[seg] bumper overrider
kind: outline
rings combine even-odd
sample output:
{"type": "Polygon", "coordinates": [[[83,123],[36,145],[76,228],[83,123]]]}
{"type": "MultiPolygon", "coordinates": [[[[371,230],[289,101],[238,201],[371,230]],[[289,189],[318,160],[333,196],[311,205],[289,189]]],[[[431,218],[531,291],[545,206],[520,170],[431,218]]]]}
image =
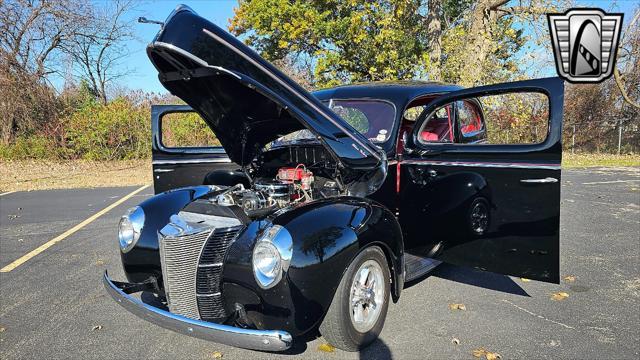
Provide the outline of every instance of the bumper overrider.
{"type": "Polygon", "coordinates": [[[221,324],[191,319],[144,303],[130,294],[142,290],[134,284],[112,281],[105,270],[103,283],[107,291],[113,299],[130,312],[145,320],[170,330],[183,334],[222,344],[248,349],[264,351],[285,351],[292,345],[292,337],[288,332],[277,330],[263,330],[247,329],[221,324]]]}

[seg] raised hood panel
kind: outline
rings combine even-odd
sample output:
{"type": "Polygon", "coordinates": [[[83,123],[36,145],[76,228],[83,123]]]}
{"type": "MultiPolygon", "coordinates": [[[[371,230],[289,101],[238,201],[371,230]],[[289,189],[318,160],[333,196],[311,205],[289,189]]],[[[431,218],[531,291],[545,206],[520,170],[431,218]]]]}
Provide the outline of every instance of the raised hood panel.
{"type": "Polygon", "coordinates": [[[180,6],[170,16],[161,30],[147,49],[148,55],[159,73],[159,78],[164,87],[187,103],[200,114],[216,134],[231,160],[239,164],[248,164],[259,152],[264,145],[292,131],[307,128],[316,134],[319,139],[343,166],[341,173],[344,183],[349,186],[353,194],[366,195],[378,189],[386,174],[386,159],[384,153],[313,96],[241,42],[215,25],[199,16],[186,6],[180,6]]]}

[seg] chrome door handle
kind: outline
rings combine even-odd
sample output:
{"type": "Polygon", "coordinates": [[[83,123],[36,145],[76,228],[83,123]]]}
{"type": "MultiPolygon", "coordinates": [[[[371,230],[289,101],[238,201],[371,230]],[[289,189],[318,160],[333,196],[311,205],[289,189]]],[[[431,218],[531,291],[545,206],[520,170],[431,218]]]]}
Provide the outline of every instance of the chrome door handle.
{"type": "Polygon", "coordinates": [[[158,168],[160,169],[155,169],[154,172],[157,173],[161,173],[172,172],[175,170],[173,169],[164,169],[158,168]]]}
{"type": "Polygon", "coordinates": [[[548,183],[557,183],[558,181],[558,179],[551,177],[546,177],[548,178],[536,179],[521,179],[520,182],[523,183],[537,184],[548,183]]]}

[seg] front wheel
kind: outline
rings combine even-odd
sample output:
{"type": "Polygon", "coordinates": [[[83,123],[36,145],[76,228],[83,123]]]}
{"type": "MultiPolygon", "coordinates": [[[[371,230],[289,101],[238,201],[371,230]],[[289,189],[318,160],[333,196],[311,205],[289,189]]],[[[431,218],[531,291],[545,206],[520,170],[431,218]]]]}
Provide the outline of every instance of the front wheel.
{"type": "Polygon", "coordinates": [[[365,249],[354,259],[343,276],[335,294],[329,309],[320,327],[320,332],[331,345],[346,351],[356,351],[365,347],[377,338],[383,327],[388,307],[390,288],[390,272],[386,258],[382,250],[376,245],[365,249]]]}

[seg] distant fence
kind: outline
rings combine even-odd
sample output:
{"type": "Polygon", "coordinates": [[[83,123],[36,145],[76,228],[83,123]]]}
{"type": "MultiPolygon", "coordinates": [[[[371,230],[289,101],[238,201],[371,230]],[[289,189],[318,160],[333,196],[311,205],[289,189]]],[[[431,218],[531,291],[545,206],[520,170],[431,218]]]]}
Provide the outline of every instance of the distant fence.
{"type": "Polygon", "coordinates": [[[635,154],[640,153],[640,130],[638,124],[595,124],[585,128],[582,124],[573,124],[569,123],[564,125],[563,133],[564,141],[564,149],[572,153],[589,152],[599,152],[615,154],[635,154]]]}

